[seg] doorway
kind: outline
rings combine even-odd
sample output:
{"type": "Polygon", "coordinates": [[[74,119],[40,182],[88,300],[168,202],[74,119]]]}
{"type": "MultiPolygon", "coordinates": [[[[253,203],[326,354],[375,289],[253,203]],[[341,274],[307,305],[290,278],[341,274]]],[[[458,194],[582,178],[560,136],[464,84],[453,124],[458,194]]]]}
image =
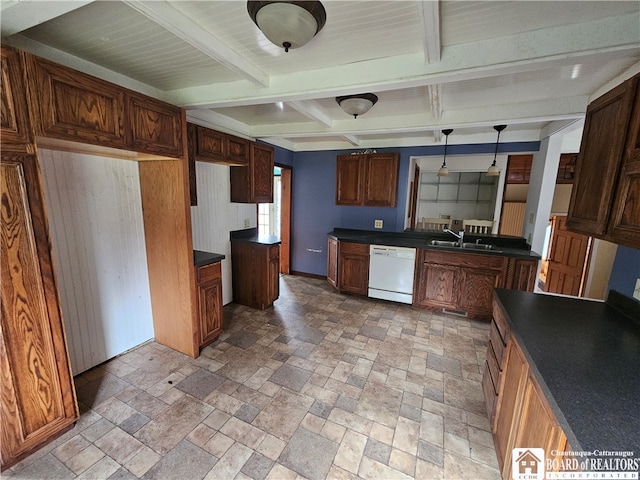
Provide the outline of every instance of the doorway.
{"type": "Polygon", "coordinates": [[[542,290],[549,293],[555,293],[574,296],[582,296],[584,291],[585,277],[590,257],[591,245],[591,237],[571,232],[566,229],[566,216],[553,215],[550,219],[548,230],[548,246],[543,255],[539,283],[542,290]]]}
{"type": "Polygon", "coordinates": [[[291,221],[291,197],[292,171],[291,167],[282,165],[275,165],[274,170],[273,203],[265,203],[257,205],[258,231],[259,235],[273,235],[281,238],[280,253],[280,274],[290,274],[290,243],[291,221]]]}

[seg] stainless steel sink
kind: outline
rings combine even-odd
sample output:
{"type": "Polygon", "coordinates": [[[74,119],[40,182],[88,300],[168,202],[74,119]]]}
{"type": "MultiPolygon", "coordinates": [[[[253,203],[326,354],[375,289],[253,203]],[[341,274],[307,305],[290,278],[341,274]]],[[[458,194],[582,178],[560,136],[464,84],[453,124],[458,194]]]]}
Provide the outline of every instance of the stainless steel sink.
{"type": "Polygon", "coordinates": [[[458,247],[460,246],[458,242],[453,241],[435,240],[431,240],[429,244],[432,246],[451,247],[458,247]]]}
{"type": "Polygon", "coordinates": [[[463,243],[461,247],[466,249],[487,250],[496,250],[495,246],[490,244],[485,244],[467,243],[463,243]]]}

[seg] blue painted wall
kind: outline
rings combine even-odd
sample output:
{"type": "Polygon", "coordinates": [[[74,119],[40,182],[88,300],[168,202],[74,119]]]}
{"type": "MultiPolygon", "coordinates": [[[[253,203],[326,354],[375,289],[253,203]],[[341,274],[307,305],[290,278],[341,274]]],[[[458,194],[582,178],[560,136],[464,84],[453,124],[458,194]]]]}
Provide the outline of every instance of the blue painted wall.
{"type": "MultiPolygon", "coordinates": [[[[373,230],[374,219],[383,219],[383,231],[402,231],[404,227],[410,157],[415,156],[444,155],[444,146],[414,147],[376,149],[378,153],[389,152],[399,152],[400,162],[397,204],[396,208],[335,206],[335,189],[336,157],[340,154],[348,154],[355,150],[339,150],[316,152],[293,152],[292,157],[293,175],[292,202],[291,271],[325,276],[327,264],[327,233],[337,227],[373,230]]],[[[448,155],[491,154],[495,149],[495,144],[448,145],[448,155]]],[[[499,153],[536,152],[539,148],[539,142],[516,142],[500,144],[499,153]]],[[[276,164],[280,155],[284,158],[289,158],[276,147],[275,158],[276,164]]]]}
{"type": "Polygon", "coordinates": [[[609,290],[614,290],[628,297],[632,298],[637,277],[640,278],[640,250],[623,246],[619,246],[616,255],[609,283],[609,290]]]}

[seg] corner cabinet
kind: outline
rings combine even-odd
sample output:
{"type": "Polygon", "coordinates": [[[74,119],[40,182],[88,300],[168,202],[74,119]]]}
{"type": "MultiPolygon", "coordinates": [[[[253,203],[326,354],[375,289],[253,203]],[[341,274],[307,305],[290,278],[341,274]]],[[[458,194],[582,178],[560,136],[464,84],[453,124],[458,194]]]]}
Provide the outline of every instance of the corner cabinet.
{"type": "Polygon", "coordinates": [[[216,340],[222,331],[223,327],[223,313],[222,282],[221,265],[219,261],[208,265],[200,266],[196,267],[197,293],[198,312],[199,344],[202,347],[216,340]]]}
{"type": "Polygon", "coordinates": [[[10,154],[3,152],[0,171],[2,216],[1,254],[2,282],[1,286],[2,310],[0,337],[1,387],[1,441],[2,469],[7,468],[71,427],[78,418],[79,414],[68,355],[51,254],[49,236],[37,158],[26,154],[10,154]]]}
{"type": "Polygon", "coordinates": [[[370,154],[338,155],[336,165],[336,204],[346,206],[362,206],[395,207],[397,202],[397,192],[399,165],[399,155],[395,153],[384,153],[382,154],[370,154]]]}
{"type": "Polygon", "coordinates": [[[249,146],[249,161],[248,166],[243,167],[239,166],[234,166],[230,167],[230,176],[231,202],[240,203],[273,203],[273,186],[274,152],[273,147],[266,145],[251,142],[249,146]]]}
{"type": "Polygon", "coordinates": [[[634,248],[640,248],[640,73],[633,77],[592,102],[587,109],[581,146],[576,165],[575,181],[570,203],[567,224],[569,230],[597,237],[634,248]]]}

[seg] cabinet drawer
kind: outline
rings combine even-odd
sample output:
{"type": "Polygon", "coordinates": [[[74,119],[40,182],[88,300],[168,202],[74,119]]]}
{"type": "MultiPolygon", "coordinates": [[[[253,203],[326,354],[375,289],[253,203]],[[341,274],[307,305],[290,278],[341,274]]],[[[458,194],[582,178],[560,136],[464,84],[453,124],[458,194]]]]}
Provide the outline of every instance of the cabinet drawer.
{"type": "Polygon", "coordinates": [[[497,327],[495,321],[492,321],[491,324],[489,337],[490,345],[493,349],[498,365],[502,365],[502,361],[506,345],[504,344],[497,327]]]}
{"type": "Polygon", "coordinates": [[[340,253],[345,254],[369,255],[369,245],[365,244],[345,242],[340,242],[339,246],[340,250],[340,253]]]}
{"type": "Polygon", "coordinates": [[[197,267],[196,272],[196,280],[198,284],[206,282],[217,278],[221,278],[221,262],[217,262],[208,265],[197,267]]]}
{"type": "Polygon", "coordinates": [[[487,349],[486,361],[491,378],[494,391],[494,394],[498,395],[499,387],[499,383],[501,371],[499,365],[492,347],[489,345],[487,349]]]}
{"type": "Polygon", "coordinates": [[[503,312],[501,308],[498,303],[494,299],[493,308],[493,323],[495,323],[498,332],[504,346],[506,346],[508,340],[509,334],[509,330],[507,322],[503,312]]]}

